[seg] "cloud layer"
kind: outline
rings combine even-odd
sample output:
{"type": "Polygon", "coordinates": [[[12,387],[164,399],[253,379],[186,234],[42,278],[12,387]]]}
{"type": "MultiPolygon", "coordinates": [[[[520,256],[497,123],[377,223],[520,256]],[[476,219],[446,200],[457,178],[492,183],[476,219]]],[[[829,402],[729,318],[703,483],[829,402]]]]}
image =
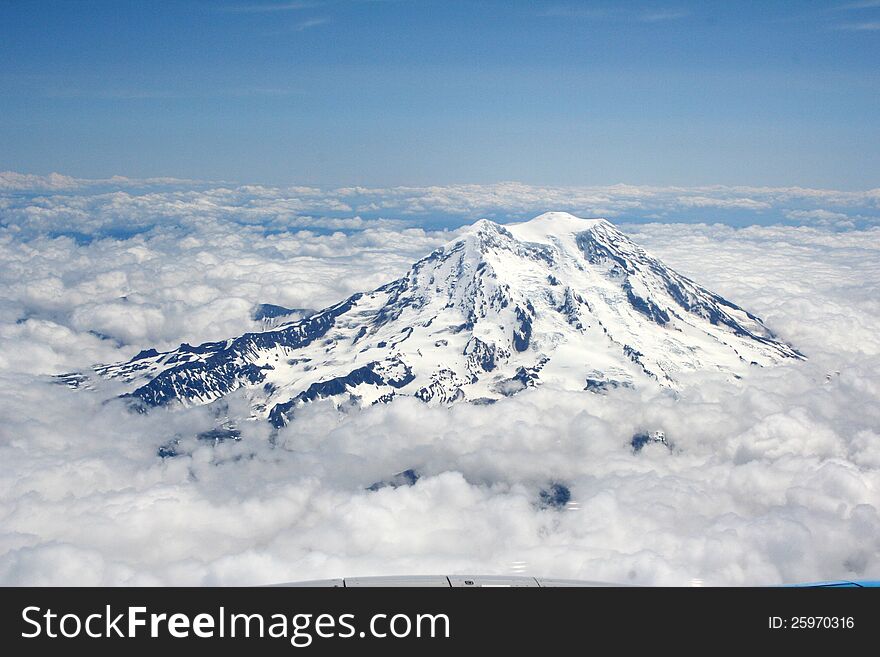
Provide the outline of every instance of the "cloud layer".
{"type": "MultiPolygon", "coordinates": [[[[722,224],[642,223],[621,227],[676,269],[754,312],[810,357],[807,362],[761,371],[741,387],[703,374],[688,382],[679,399],[648,391],[619,390],[603,397],[538,388],[489,407],[434,408],[410,399],[347,414],[317,402],[270,442],[268,425],[245,423],[241,441],[212,444],[194,437],[218,422],[209,408],[134,414],[92,392],[54,385],[46,375],[127,358],[142,348],[222,338],[256,328],[248,313],[255,302],[318,308],[396,277],[414,260],[452,236],[429,220],[434,214],[527,213],[534,207],[638,208],[697,208],[709,219],[729,202],[864,216],[876,211],[878,193],[795,190],[567,191],[511,185],[403,190],[284,190],[173,181],[131,182],[7,178],[0,199],[0,510],[0,583],[15,584],[254,584],[324,577],[383,574],[522,573],[646,584],[756,584],[880,575],[880,227],[816,214],[796,218],[798,224],[736,228],[722,224]],[[539,491],[555,482],[570,488],[573,501],[563,510],[541,508],[539,491]],[[422,474],[416,485],[370,491],[365,488],[410,467],[422,474]],[[674,448],[652,443],[635,454],[629,443],[634,432],[664,429],[674,448]],[[181,440],[181,457],[160,459],[156,449],[174,438],[181,440]]],[[[244,401],[232,397],[229,416],[244,412],[244,401]]]]}
{"type": "Polygon", "coordinates": [[[137,180],[119,177],[103,180],[84,180],[58,174],[43,177],[0,171],[0,207],[3,225],[22,238],[40,234],[70,234],[80,239],[108,236],[118,237],[169,226],[191,228],[204,221],[263,226],[266,230],[283,231],[306,228],[357,230],[366,227],[365,221],[393,218],[391,223],[414,226],[455,227],[485,217],[503,221],[526,219],[552,208],[584,216],[600,216],[626,222],[712,223],[718,221],[735,225],[770,224],[825,226],[836,228],[866,228],[880,224],[880,189],[852,191],[790,187],[662,187],[623,185],[592,187],[535,186],[510,181],[489,185],[460,185],[382,188],[364,187],[317,188],[313,187],[284,187],[163,179],[137,180]]]}

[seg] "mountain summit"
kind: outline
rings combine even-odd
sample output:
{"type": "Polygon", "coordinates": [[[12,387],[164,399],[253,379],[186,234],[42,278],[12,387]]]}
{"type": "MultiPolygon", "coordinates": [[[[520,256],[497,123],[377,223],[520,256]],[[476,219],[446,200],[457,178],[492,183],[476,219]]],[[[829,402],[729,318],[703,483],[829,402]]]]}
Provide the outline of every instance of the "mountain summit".
{"type": "Polygon", "coordinates": [[[377,289],[361,293],[307,317],[228,340],[193,346],[184,344],[172,352],[143,351],[127,363],[96,367],[97,374],[125,382],[130,388],[125,396],[141,406],[206,404],[244,387],[256,416],[268,418],[276,427],[286,424],[302,405],[323,398],[365,406],[408,394],[430,403],[470,402],[486,404],[540,384],[601,393],[617,387],[656,385],[676,388],[681,373],[712,369],[739,378],[749,369],[803,356],[776,338],[758,318],[665,266],[604,219],[582,219],[566,213],[550,212],[523,223],[502,225],[481,219],[450,242],[412,265],[406,275],[377,289]]]}

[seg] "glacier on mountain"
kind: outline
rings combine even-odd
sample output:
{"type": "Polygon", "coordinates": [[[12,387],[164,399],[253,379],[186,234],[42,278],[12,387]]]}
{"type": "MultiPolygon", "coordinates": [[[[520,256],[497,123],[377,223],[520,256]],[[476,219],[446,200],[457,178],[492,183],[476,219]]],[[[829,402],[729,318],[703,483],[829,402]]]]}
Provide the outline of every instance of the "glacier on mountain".
{"type": "Polygon", "coordinates": [[[124,385],[123,397],[140,410],[168,404],[205,405],[241,389],[247,397],[254,417],[267,419],[278,428],[288,423],[302,405],[321,399],[359,406],[388,402],[403,394],[430,403],[490,403],[541,384],[602,395],[616,388],[659,386],[676,390],[684,373],[710,369],[737,380],[753,369],[804,356],[777,337],[757,317],[662,264],[605,219],[582,219],[566,213],[550,212],[523,223],[503,225],[481,219],[455,239],[413,264],[405,276],[371,291],[362,292],[321,311],[296,311],[268,305],[258,307],[264,330],[196,346],[184,344],[172,351],[144,350],[126,363],[96,366],[96,374],[124,385]]]}

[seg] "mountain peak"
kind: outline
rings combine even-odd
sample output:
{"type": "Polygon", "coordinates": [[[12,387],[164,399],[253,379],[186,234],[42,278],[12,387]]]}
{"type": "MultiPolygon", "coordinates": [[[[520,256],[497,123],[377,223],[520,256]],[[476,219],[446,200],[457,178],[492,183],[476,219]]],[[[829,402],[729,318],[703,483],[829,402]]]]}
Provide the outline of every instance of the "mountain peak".
{"type": "Polygon", "coordinates": [[[528,221],[511,224],[507,226],[511,233],[519,239],[526,241],[548,243],[553,238],[590,231],[599,226],[614,227],[608,221],[602,218],[581,218],[567,212],[557,212],[553,211],[541,214],[528,221]]]}
{"type": "Polygon", "coordinates": [[[552,245],[559,248],[564,244],[576,250],[575,236],[601,228],[603,234],[628,241],[626,237],[616,229],[613,224],[602,218],[581,218],[566,212],[547,212],[523,222],[502,224],[483,218],[466,227],[459,239],[451,241],[450,245],[463,241],[467,250],[482,253],[491,248],[502,248],[511,249],[524,253],[529,251],[529,245],[552,245]]]}
{"type": "Polygon", "coordinates": [[[776,339],[760,319],[676,272],[646,252],[605,219],[583,219],[564,212],[548,212],[526,222],[503,225],[487,220],[477,221],[454,240],[414,264],[404,277],[304,318],[231,339],[162,353],[149,351],[127,363],[97,368],[98,373],[130,384],[128,396],[145,405],[209,403],[243,387],[256,416],[268,417],[277,427],[291,420],[300,405],[323,398],[364,406],[407,395],[435,404],[462,400],[486,404],[541,384],[602,394],[612,389],[654,385],[677,388],[683,373],[707,369],[741,379],[750,368],[803,357],[790,346],[776,339]]]}
{"type": "Polygon", "coordinates": [[[536,216],[530,220],[513,225],[521,225],[528,224],[538,226],[545,226],[549,229],[554,228],[563,232],[588,230],[598,224],[605,223],[610,223],[606,219],[597,217],[591,218],[582,218],[568,212],[560,211],[549,211],[536,216]]]}

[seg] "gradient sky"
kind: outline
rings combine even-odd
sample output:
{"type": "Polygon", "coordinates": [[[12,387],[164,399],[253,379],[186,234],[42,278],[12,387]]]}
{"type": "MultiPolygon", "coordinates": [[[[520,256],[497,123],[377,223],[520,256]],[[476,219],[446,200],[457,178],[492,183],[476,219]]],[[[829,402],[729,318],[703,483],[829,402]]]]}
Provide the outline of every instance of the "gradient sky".
{"type": "Polygon", "coordinates": [[[725,184],[790,185],[860,189],[880,186],[880,2],[599,2],[315,1],[231,0],[227,2],[0,2],[0,169],[42,174],[55,171],[82,177],[162,176],[272,183],[398,185],[514,180],[537,184],[584,185],[619,183],[673,185],[725,184]]]}

